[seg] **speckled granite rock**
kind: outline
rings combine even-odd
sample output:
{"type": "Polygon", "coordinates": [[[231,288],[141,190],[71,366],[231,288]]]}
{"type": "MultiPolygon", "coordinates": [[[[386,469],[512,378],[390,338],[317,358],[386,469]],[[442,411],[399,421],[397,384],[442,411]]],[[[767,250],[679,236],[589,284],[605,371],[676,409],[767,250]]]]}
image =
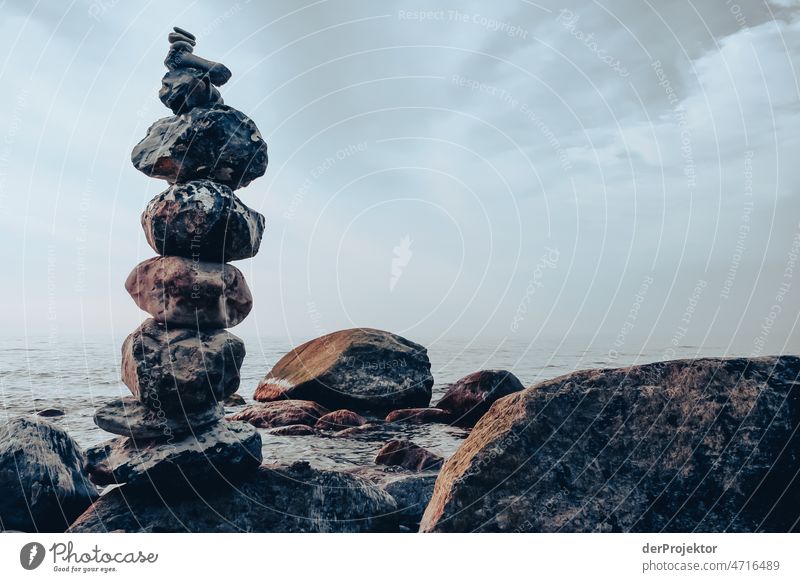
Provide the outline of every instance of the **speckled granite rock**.
{"type": "Polygon", "coordinates": [[[789,531],[800,521],[800,430],[800,357],[781,357],[680,360],[624,368],[580,371],[542,383],[497,401],[442,469],[420,527],[423,532],[519,531],[720,532],[789,531]]]}

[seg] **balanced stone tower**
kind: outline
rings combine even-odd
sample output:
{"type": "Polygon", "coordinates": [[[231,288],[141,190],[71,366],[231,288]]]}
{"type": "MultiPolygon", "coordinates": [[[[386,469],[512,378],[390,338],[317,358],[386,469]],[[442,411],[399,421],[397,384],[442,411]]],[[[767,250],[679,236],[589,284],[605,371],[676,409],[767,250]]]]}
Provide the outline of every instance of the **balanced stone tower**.
{"type": "Polygon", "coordinates": [[[233,192],[266,172],[267,146],[252,119],[224,103],[218,88],[232,77],[228,67],[194,55],[195,36],[176,26],[168,37],[170,44],[159,99],[175,114],[156,121],[131,154],[134,167],[151,177],[167,180],[169,187],[149,202],[140,220],[148,242],[158,255],[137,265],[124,285],[138,306],[152,316],[126,338],[122,348],[122,380],[134,395],[105,404],[94,416],[97,426],[119,436],[90,452],[89,472],[96,483],[146,483],[162,488],[189,483],[195,486],[234,479],[254,470],[261,462],[261,439],[255,428],[246,423],[223,420],[223,400],[238,390],[245,349],[243,341],[224,329],[239,324],[252,309],[252,297],[243,273],[228,262],[253,257],[258,251],[266,220],[261,214],[247,207],[233,192]]]}

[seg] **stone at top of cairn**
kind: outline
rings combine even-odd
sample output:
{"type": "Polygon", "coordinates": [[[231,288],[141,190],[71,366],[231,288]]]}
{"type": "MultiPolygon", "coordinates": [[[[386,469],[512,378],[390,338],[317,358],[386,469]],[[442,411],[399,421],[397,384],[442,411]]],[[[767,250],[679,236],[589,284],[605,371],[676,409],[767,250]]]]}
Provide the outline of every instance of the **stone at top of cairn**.
{"type": "Polygon", "coordinates": [[[231,71],[223,64],[208,60],[193,54],[194,47],[196,43],[196,36],[179,27],[174,27],[172,32],[168,36],[170,47],[164,63],[169,71],[175,71],[181,69],[195,69],[206,73],[211,83],[217,86],[224,85],[232,76],[231,71]]]}

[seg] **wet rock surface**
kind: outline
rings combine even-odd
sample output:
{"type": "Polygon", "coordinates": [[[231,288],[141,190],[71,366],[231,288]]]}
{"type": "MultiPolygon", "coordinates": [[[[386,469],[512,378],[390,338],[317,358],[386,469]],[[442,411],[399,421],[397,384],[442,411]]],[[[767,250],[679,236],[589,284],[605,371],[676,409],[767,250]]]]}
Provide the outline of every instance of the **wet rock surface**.
{"type": "Polygon", "coordinates": [[[314,402],[299,400],[283,400],[273,402],[252,404],[229,418],[233,420],[247,422],[259,428],[270,428],[301,424],[309,426],[314,426],[320,418],[328,413],[327,409],[314,402]]]}
{"type": "Polygon", "coordinates": [[[259,250],[265,224],[264,216],[249,208],[226,186],[207,180],[199,180],[174,185],[151,200],[141,217],[141,221],[148,243],[159,255],[172,255],[214,262],[234,261],[253,257],[259,250]]]}
{"type": "Polygon", "coordinates": [[[614,369],[580,371],[545,382],[497,401],[441,471],[420,529],[429,532],[514,531],[555,532],[617,531],[622,532],[784,532],[798,527],[800,487],[795,476],[800,468],[800,383],[800,357],[782,357],[680,360],[614,369]]]}
{"type": "Polygon", "coordinates": [[[439,469],[441,467],[444,460],[441,456],[435,454],[423,448],[408,440],[393,440],[386,443],[380,450],[375,459],[375,463],[380,465],[395,466],[399,466],[412,471],[419,471],[439,469]]]}
{"type": "Polygon", "coordinates": [[[96,410],[94,420],[96,425],[103,430],[114,434],[133,437],[139,439],[166,438],[185,435],[202,429],[221,420],[224,416],[224,407],[219,404],[194,412],[186,411],[169,416],[164,415],[140,402],[131,396],[114,400],[96,410]]]}
{"type": "Polygon", "coordinates": [[[451,420],[451,415],[446,411],[439,408],[409,408],[395,410],[389,413],[384,420],[387,422],[402,422],[412,424],[421,424],[434,422],[445,423],[449,424],[451,420]]]}
{"type": "Polygon", "coordinates": [[[368,532],[393,530],[396,526],[397,504],[391,496],[366,479],[340,472],[319,470],[302,463],[290,465],[264,465],[232,487],[200,495],[187,490],[179,499],[164,501],[150,492],[131,490],[126,486],[118,488],[104,496],[72,524],[71,532],[102,532],[109,531],[144,532],[368,532]]]}
{"type": "Polygon", "coordinates": [[[387,411],[399,408],[427,406],[430,402],[433,379],[430,372],[430,362],[425,348],[397,335],[378,330],[358,328],[336,332],[310,341],[294,349],[280,360],[260,383],[255,392],[254,398],[259,401],[271,401],[289,398],[315,401],[330,409],[345,408],[356,412],[373,411],[387,411]]]}
{"type": "Polygon", "coordinates": [[[211,107],[197,107],[183,114],[160,119],[149,128],[146,137],[134,147],[132,154],[133,165],[147,176],[163,179],[172,184],[202,179],[208,179],[235,189],[243,187],[264,174],[268,163],[267,146],[256,126],[244,113],[225,105],[218,104],[211,107]]]}
{"type": "Polygon", "coordinates": [[[360,426],[367,423],[366,418],[352,411],[344,409],[340,409],[326,414],[320,417],[316,423],[317,429],[330,430],[342,430],[346,428],[360,426]]]}
{"type": "Polygon", "coordinates": [[[503,370],[481,370],[468,375],[451,385],[436,406],[445,411],[451,416],[451,423],[461,426],[473,426],[489,409],[492,404],[497,400],[512,393],[522,391],[524,387],[518,378],[510,372],[503,370]]]}
{"type": "Polygon", "coordinates": [[[187,488],[201,488],[236,479],[253,471],[262,462],[261,439],[257,431],[246,423],[223,421],[202,431],[173,439],[136,439],[129,437],[119,437],[90,450],[87,454],[87,468],[93,482],[102,485],[126,483],[130,486],[151,485],[163,492],[187,488]]]}
{"type": "Polygon", "coordinates": [[[224,330],[207,332],[176,328],[169,329],[149,318],[125,340],[122,350],[122,380],[139,401],[153,409],[180,415],[187,411],[207,409],[237,391],[239,384],[239,370],[245,354],[244,343],[234,335],[224,330]]]}
{"type": "Polygon", "coordinates": [[[253,304],[251,293],[242,273],[235,266],[172,256],[150,258],[137,265],[127,278],[125,288],[139,307],[151,315],[156,321],[174,326],[198,329],[216,329],[235,326],[249,314],[253,304]]]}
{"type": "Polygon", "coordinates": [[[70,436],[62,429],[42,419],[33,416],[14,418],[0,426],[0,530],[15,530],[31,532],[61,532],[97,498],[98,492],[82,470],[86,460],[85,454],[70,436]]]}

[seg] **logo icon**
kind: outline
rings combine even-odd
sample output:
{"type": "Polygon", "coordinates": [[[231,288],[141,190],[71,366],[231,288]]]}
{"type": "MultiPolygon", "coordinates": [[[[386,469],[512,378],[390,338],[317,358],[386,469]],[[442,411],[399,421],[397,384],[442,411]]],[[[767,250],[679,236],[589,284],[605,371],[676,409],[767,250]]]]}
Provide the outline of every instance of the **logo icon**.
{"type": "Polygon", "coordinates": [[[393,252],[394,256],[391,262],[391,274],[389,287],[390,291],[393,291],[402,274],[404,269],[409,263],[413,255],[411,248],[413,242],[409,235],[405,235],[400,241],[398,245],[393,248],[393,252]]]}
{"type": "Polygon", "coordinates": [[[46,552],[44,546],[37,542],[30,542],[23,546],[20,552],[20,562],[23,568],[27,570],[33,570],[41,565],[45,557],[46,552]]]}

